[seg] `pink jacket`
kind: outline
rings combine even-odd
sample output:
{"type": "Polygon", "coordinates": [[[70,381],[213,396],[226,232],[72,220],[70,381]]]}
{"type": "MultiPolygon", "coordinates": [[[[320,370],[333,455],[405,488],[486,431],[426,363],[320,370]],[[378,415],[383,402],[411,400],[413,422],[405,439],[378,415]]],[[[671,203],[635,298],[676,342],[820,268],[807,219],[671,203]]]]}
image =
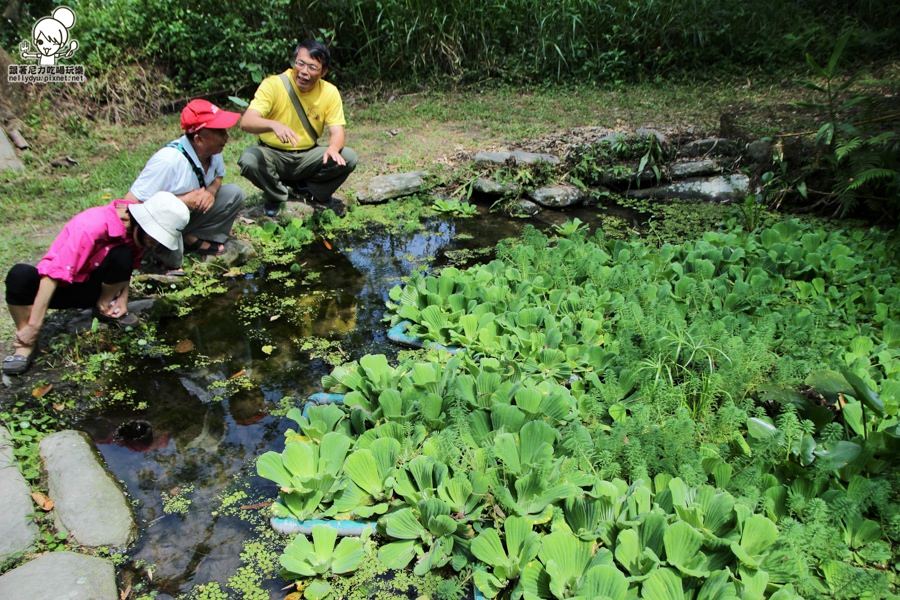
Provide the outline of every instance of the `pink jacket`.
{"type": "Polygon", "coordinates": [[[51,245],[45,256],[36,264],[39,274],[66,283],[79,283],[87,280],[92,272],[99,267],[112,248],[125,244],[132,248],[134,259],[134,268],[139,268],[143,251],[134,244],[116,210],[119,205],[134,203],[120,198],[104,206],[90,208],[79,213],[68,221],[51,245]]]}

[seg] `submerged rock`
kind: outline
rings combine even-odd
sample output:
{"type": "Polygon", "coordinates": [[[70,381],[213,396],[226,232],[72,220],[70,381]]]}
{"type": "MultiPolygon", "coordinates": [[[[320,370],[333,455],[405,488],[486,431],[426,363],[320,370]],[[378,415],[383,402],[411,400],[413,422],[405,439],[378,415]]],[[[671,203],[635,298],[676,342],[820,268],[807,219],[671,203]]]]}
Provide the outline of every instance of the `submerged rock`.
{"type": "Polygon", "coordinates": [[[542,206],[550,208],[562,208],[571,206],[581,202],[583,199],[583,194],[581,190],[575,186],[563,184],[547,186],[534,190],[529,193],[530,198],[542,206]]]}
{"type": "Polygon", "coordinates": [[[132,515],[124,495],[110,475],[100,463],[98,457],[81,432],[66,430],[48,436],[40,442],[40,453],[47,473],[50,498],[56,503],[54,512],[57,529],[68,531],[77,544],[94,547],[101,546],[125,547],[131,540],[135,526],[132,515]]]}
{"type": "Polygon", "coordinates": [[[516,150],[518,151],[481,151],[475,154],[474,161],[481,164],[494,164],[501,165],[511,161],[516,164],[532,164],[544,162],[553,165],[559,164],[560,159],[554,155],[541,153],[534,153],[516,150]]]}
{"type": "Polygon", "coordinates": [[[31,517],[34,507],[30,495],[30,488],[19,470],[14,458],[10,435],[4,427],[0,425],[0,504],[3,508],[0,512],[0,564],[9,557],[25,550],[33,544],[38,533],[38,528],[31,517]]]}
{"type": "Polygon", "coordinates": [[[657,187],[639,190],[630,190],[626,195],[633,198],[684,199],[714,202],[729,202],[743,199],[749,191],[749,179],[746,175],[738,174],[737,175],[721,176],[704,179],[687,180],[657,187]]]}
{"type": "Polygon", "coordinates": [[[357,201],[362,204],[374,204],[400,197],[410,195],[423,190],[426,186],[425,178],[426,174],[423,170],[411,172],[377,176],[370,179],[365,189],[357,194],[357,201]]]}
{"type": "Polygon", "coordinates": [[[113,563],[108,560],[67,551],[46,553],[0,577],[0,598],[12,600],[16,599],[63,598],[67,600],[118,600],[113,563]]]}

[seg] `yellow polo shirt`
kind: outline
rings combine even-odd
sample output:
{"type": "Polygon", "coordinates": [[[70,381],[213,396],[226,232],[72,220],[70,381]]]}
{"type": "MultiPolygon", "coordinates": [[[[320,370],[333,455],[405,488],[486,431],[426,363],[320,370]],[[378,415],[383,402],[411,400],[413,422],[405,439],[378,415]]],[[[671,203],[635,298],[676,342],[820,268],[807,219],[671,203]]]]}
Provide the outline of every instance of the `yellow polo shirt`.
{"type": "MultiPolygon", "coordinates": [[[[285,150],[304,150],[313,147],[316,142],[309,137],[279,76],[273,75],[263,80],[259,86],[248,108],[258,111],[264,118],[278,121],[289,126],[298,134],[300,141],[298,145],[286,144],[280,141],[273,132],[267,132],[259,135],[260,140],[266,145],[285,150]]],[[[304,93],[299,90],[294,79],[293,68],[285,71],[295,92],[299,99],[314,130],[321,136],[326,126],[345,125],[345,121],[340,93],[334,85],[321,78],[310,92],[304,93]]]]}

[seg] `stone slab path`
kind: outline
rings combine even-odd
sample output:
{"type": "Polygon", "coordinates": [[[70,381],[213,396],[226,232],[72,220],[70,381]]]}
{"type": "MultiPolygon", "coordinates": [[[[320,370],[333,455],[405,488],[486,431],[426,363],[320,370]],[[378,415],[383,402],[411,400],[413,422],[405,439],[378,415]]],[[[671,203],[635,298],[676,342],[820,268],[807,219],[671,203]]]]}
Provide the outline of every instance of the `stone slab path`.
{"type": "Polygon", "coordinates": [[[71,600],[118,600],[113,563],[107,560],[66,551],[47,553],[7,573],[0,577],[0,600],[31,600],[49,598],[71,600]]]}
{"type": "Polygon", "coordinates": [[[129,506],[120,488],[100,463],[92,447],[81,432],[69,430],[53,434],[41,440],[40,451],[48,476],[49,495],[55,502],[54,513],[58,530],[69,532],[76,542],[85,546],[110,546],[123,549],[131,540],[135,525],[129,506]]]}
{"type": "Polygon", "coordinates": [[[0,508],[0,563],[10,556],[26,550],[32,545],[39,531],[31,516],[34,508],[30,495],[30,487],[20,472],[14,457],[10,433],[0,425],[0,508]]]}

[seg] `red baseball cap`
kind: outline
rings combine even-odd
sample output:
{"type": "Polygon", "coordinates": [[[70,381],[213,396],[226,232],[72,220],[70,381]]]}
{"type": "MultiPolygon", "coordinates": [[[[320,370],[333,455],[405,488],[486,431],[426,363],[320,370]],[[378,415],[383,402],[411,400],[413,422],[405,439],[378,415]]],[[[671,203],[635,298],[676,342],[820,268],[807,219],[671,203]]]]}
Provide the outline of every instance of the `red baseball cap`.
{"type": "Polygon", "coordinates": [[[193,133],[203,128],[220,129],[226,129],[235,125],[242,116],[238,113],[223,110],[206,100],[202,99],[194,99],[189,102],[181,112],[181,128],[188,133],[193,133]]]}

